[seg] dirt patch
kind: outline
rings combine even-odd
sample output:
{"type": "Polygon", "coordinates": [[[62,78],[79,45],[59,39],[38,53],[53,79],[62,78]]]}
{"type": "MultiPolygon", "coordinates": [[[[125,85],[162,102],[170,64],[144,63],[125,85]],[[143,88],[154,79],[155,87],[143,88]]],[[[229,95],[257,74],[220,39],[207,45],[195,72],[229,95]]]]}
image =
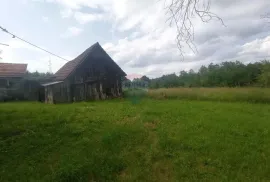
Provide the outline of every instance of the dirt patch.
{"type": "Polygon", "coordinates": [[[147,122],[147,123],[144,124],[145,127],[149,129],[156,129],[156,124],[147,122]]]}
{"type": "Polygon", "coordinates": [[[139,115],[135,115],[137,116],[131,116],[133,117],[127,116],[126,115],[123,119],[116,122],[118,124],[128,124],[133,123],[137,121],[139,117],[139,115]]]}
{"type": "Polygon", "coordinates": [[[126,181],[130,181],[131,176],[130,176],[126,170],[124,170],[120,172],[118,176],[119,181],[124,181],[122,182],[126,181]]]}
{"type": "Polygon", "coordinates": [[[172,181],[173,173],[173,168],[172,164],[168,161],[158,161],[153,164],[153,170],[152,170],[154,174],[152,175],[156,177],[155,178],[153,181],[158,181],[162,182],[167,181],[172,181]]]}
{"type": "Polygon", "coordinates": [[[150,121],[152,122],[147,122],[144,124],[145,128],[152,129],[152,130],[156,129],[159,122],[160,121],[150,121]]]}

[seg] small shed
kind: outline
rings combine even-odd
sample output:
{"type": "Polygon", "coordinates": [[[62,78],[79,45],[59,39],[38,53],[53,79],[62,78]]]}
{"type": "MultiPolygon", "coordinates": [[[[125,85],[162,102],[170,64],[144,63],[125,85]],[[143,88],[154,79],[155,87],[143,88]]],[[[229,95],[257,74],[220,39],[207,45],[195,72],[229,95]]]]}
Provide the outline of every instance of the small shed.
{"type": "Polygon", "coordinates": [[[98,42],[93,45],[87,49],[81,54],[73,60],[68,62],[61,68],[55,73],[54,78],[51,82],[43,84],[45,91],[45,103],[58,103],[79,101],[105,99],[111,97],[118,97],[122,95],[122,79],[126,74],[112,59],[105,51],[98,42]]]}

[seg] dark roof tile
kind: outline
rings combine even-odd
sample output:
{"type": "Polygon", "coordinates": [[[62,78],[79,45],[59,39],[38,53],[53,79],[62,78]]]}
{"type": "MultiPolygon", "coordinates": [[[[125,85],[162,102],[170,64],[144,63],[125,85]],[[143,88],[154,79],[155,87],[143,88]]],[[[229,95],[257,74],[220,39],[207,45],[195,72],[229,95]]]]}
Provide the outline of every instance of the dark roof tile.
{"type": "Polygon", "coordinates": [[[98,42],[97,42],[87,49],[81,54],[73,60],[68,62],[61,68],[56,72],[54,76],[55,76],[55,80],[60,81],[64,80],[65,79],[77,68],[79,64],[83,62],[87,56],[90,56],[90,54],[94,53],[96,49],[100,48],[104,51],[105,55],[109,57],[112,63],[113,62],[116,66],[118,70],[120,70],[123,75],[126,75],[124,71],[115,63],[105,51],[99,44],[98,42]]]}

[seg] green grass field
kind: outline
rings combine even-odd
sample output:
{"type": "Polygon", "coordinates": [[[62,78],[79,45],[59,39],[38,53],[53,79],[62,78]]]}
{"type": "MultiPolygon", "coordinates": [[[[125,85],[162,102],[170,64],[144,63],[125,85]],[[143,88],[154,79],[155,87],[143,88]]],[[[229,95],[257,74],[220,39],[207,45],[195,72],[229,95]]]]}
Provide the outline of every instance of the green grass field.
{"type": "Polygon", "coordinates": [[[270,105],[264,104],[254,104],[239,102],[230,103],[226,102],[167,100],[141,99],[135,103],[129,99],[121,99],[106,101],[57,105],[48,105],[40,103],[0,103],[0,182],[18,181],[22,182],[41,181],[60,181],[67,182],[86,181],[212,181],[270,181],[270,105]]]}
{"type": "Polygon", "coordinates": [[[256,87],[246,88],[227,88],[225,87],[221,88],[217,87],[219,88],[171,88],[165,89],[167,88],[155,89],[150,89],[147,95],[152,98],[159,99],[179,99],[192,100],[215,101],[220,101],[237,102],[242,101],[240,102],[263,103],[270,103],[270,89],[268,88],[260,88],[256,87]]]}

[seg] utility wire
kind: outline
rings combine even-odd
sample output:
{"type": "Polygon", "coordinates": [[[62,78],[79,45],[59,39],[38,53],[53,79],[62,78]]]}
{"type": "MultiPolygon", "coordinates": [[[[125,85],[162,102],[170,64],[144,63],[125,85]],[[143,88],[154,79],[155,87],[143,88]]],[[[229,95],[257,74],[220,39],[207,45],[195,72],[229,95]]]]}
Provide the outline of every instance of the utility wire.
{"type": "Polygon", "coordinates": [[[25,42],[37,48],[46,52],[59,58],[66,61],[70,61],[66,59],[55,54],[40,47],[32,43],[30,43],[30,42],[23,39],[15,35],[4,28],[0,26],[0,29],[2,29],[2,31],[8,34],[12,35],[12,38],[16,38],[20,39],[20,40],[25,42]]]}
{"type": "Polygon", "coordinates": [[[0,45],[6,46],[10,46],[8,44],[0,43],[0,45]]]}

